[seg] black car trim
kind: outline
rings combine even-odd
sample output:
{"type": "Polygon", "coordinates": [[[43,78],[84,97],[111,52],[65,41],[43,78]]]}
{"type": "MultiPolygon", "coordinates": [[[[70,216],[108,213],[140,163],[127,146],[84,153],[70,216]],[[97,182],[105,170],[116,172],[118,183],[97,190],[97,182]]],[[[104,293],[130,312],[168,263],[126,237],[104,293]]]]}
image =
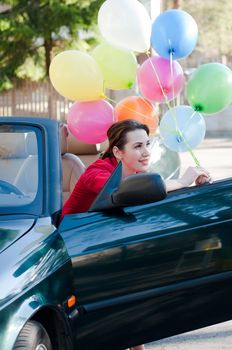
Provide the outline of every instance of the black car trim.
{"type": "Polygon", "coordinates": [[[92,312],[101,309],[112,307],[143,300],[154,297],[157,297],[163,295],[167,295],[167,293],[171,293],[193,288],[194,287],[206,285],[213,282],[218,282],[223,281],[227,279],[232,279],[232,271],[228,271],[230,272],[226,272],[218,274],[214,274],[209,276],[197,278],[190,281],[186,281],[169,285],[170,286],[166,286],[150,289],[150,290],[133,293],[129,295],[116,297],[110,299],[92,303],[82,305],[80,308],[85,310],[85,312],[92,312]]]}

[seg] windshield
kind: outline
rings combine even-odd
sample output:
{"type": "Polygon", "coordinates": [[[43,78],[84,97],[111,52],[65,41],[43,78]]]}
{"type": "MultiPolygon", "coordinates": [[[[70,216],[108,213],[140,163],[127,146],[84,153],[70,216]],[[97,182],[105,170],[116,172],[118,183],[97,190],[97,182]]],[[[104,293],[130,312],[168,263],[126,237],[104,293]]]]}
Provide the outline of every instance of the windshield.
{"type": "Polygon", "coordinates": [[[0,207],[22,206],[30,203],[35,199],[38,188],[38,146],[36,134],[32,127],[5,125],[0,125],[0,207]]]}

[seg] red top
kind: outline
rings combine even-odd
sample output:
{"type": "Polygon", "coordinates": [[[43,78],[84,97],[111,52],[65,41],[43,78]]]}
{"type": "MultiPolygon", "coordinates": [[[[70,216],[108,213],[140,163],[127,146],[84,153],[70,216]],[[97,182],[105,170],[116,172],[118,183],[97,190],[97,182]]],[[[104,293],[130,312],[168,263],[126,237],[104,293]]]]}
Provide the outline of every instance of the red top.
{"type": "Polygon", "coordinates": [[[89,208],[108,179],[118,164],[116,158],[106,158],[104,159],[99,159],[89,166],[86,170],[80,177],[75,186],[75,187],[67,201],[66,201],[62,210],[62,214],[61,219],[64,215],[74,213],[80,213],[88,211],[89,208]]]}

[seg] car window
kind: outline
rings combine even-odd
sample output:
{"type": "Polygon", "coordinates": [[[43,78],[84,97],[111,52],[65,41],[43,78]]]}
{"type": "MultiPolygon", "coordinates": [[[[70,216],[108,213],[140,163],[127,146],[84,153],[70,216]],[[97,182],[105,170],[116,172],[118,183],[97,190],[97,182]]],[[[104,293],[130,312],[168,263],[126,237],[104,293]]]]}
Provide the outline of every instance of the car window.
{"type": "Polygon", "coordinates": [[[19,126],[5,125],[0,127],[0,207],[20,206],[31,203],[35,199],[38,189],[38,147],[36,133],[32,128],[19,126]]]}

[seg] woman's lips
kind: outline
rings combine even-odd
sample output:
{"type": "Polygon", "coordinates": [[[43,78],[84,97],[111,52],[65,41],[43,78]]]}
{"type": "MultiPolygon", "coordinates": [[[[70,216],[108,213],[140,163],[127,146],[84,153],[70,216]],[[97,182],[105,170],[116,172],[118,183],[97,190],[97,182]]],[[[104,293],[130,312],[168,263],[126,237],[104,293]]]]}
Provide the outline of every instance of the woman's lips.
{"type": "Polygon", "coordinates": [[[146,159],[138,161],[143,165],[148,165],[149,161],[149,159],[146,159]]]}

